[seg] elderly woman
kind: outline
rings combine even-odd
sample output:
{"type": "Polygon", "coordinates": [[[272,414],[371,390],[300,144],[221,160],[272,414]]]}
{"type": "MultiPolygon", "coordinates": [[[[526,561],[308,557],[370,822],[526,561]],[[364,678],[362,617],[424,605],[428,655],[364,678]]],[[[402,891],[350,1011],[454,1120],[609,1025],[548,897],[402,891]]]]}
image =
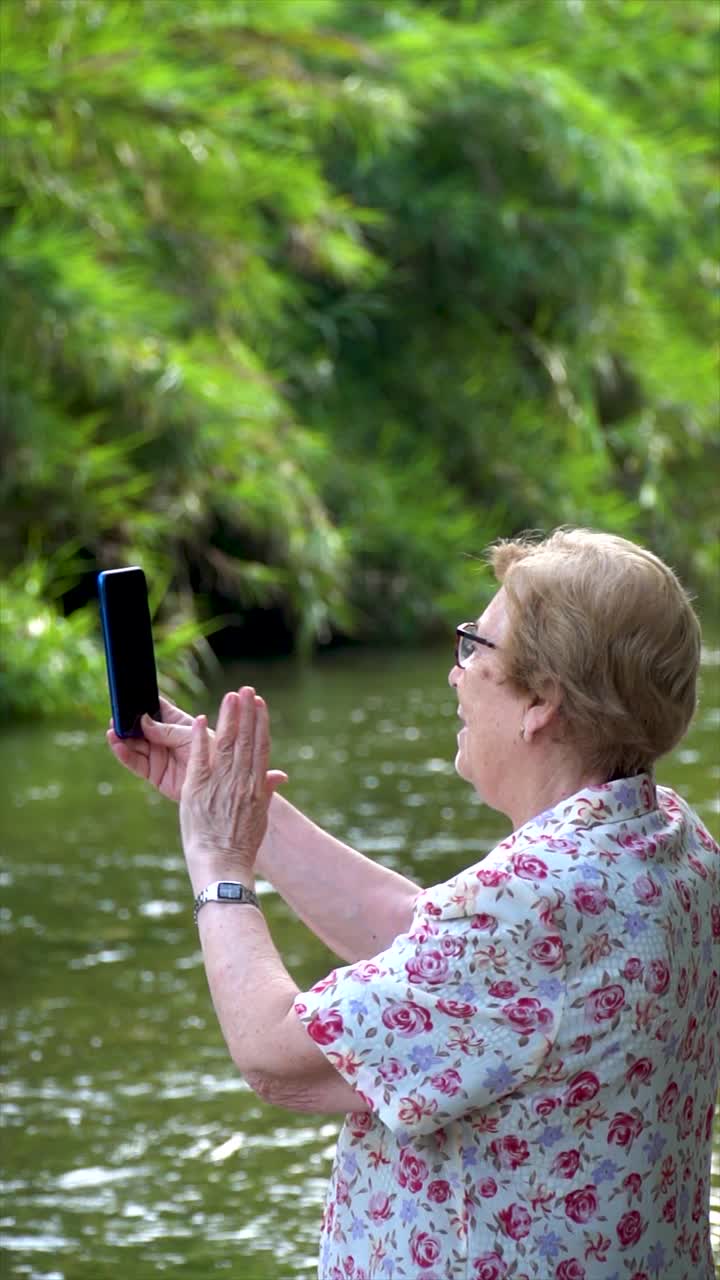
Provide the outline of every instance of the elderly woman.
{"type": "Polygon", "coordinates": [[[109,739],[120,761],[180,802],[180,820],[208,980],[222,1030],[236,1066],[262,1098],[293,1110],[344,1114],[322,1229],[320,1280],[369,1277],[465,1280],[712,1280],[708,1209],[713,1109],[720,1071],[720,850],[686,803],[653,779],[654,762],[681,740],[693,715],[700,648],[698,621],[674,573],[653,554],[619,537],[579,529],[557,531],[544,541],[502,541],[490,553],[500,588],[478,621],[460,625],[450,680],[461,720],[455,768],[487,804],[509,816],[513,832],[485,857],[446,882],[424,890],[327,835],[274,791],[285,775],[269,770],[268,714],[251,687],[224,697],[214,739],[202,715],[194,720],[165,703],[166,724],[146,723],[144,743],[109,739]],[[252,889],[257,874],[268,877],[292,908],[346,963],[302,994],[281,962],[252,889]]]}

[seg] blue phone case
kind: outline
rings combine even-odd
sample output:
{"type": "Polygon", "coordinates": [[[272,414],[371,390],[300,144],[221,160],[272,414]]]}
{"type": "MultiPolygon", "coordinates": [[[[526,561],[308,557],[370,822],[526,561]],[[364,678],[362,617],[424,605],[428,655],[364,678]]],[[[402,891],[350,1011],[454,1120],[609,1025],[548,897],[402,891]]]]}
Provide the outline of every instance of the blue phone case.
{"type": "Polygon", "coordinates": [[[160,718],[159,698],[145,576],[141,568],[133,566],[127,569],[103,571],[97,575],[98,592],[112,714],[115,731],[119,737],[143,737],[139,720],[144,711],[156,719],[160,718]],[[114,601],[108,600],[111,594],[115,595],[114,601]]]}

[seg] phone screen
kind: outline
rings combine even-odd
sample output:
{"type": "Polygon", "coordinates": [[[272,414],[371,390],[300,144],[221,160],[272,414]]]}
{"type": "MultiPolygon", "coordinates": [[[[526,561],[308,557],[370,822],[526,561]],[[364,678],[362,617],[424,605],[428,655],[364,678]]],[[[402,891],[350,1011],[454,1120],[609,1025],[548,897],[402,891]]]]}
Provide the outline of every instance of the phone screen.
{"type": "Polygon", "coordinates": [[[159,718],[159,699],[151,623],[145,574],[139,566],[125,569],[105,571],[98,576],[98,583],[112,710],[116,733],[120,736],[143,736],[138,720],[145,711],[155,718],[159,718]]]}

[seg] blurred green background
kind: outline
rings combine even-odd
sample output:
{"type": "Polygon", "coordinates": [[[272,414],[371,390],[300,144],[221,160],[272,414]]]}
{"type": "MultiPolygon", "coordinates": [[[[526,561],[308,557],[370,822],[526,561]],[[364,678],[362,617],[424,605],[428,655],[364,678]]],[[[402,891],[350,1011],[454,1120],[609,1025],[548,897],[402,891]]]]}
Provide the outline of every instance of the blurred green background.
{"type": "Polygon", "coordinates": [[[468,612],[468,563],[495,536],[580,522],[638,537],[672,562],[710,612],[720,576],[717,327],[720,7],[712,0],[5,0],[0,8],[3,162],[1,193],[3,301],[0,500],[0,712],[10,718],[107,707],[94,591],[96,570],[141,561],[150,579],[165,690],[199,689],[217,659],[264,653],[312,653],[317,645],[433,639],[468,612]]]}

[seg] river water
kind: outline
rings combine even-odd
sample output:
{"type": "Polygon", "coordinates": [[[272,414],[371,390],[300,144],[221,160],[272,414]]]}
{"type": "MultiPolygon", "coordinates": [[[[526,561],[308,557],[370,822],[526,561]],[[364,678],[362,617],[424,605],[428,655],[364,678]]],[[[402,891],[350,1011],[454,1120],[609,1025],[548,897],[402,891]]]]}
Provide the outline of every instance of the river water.
{"type": "MultiPolygon", "coordinates": [[[[174,807],[121,769],[105,747],[103,731],[65,722],[8,729],[0,738],[3,861],[1,922],[3,979],[1,1274],[38,1280],[145,1280],[164,1273],[195,1280],[223,1274],[238,1280],[287,1280],[315,1275],[320,1212],[338,1126],[335,1120],[297,1115],[266,1107],[244,1086],[229,1061],[211,1008],[192,919],[174,807]]],[[[276,763],[291,775],[287,796],[341,838],[427,885],[446,878],[481,855],[508,832],[506,820],[482,807],[453,771],[457,706],[446,682],[448,654],[433,650],[408,654],[346,650],[325,655],[309,669],[283,662],[226,669],[222,688],[253,682],[270,702],[276,763]]],[[[658,769],[658,778],[684,793],[716,836],[720,827],[720,648],[705,653],[702,704],[689,739],[658,769]]],[[[331,969],[335,959],[291,914],[268,886],[261,886],[265,911],[279,948],[301,989],[331,969]]],[[[717,1126],[712,1209],[714,1246],[720,1258],[720,1130],[717,1126]]]]}

